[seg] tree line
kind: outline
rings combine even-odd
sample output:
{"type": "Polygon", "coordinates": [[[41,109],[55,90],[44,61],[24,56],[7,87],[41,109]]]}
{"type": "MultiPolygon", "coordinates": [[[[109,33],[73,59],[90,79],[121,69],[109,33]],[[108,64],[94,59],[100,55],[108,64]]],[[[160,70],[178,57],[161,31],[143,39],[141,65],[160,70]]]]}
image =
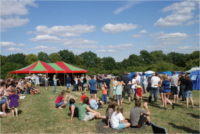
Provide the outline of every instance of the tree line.
{"type": "MultiPolygon", "coordinates": [[[[54,63],[55,62],[62,61],[87,70],[89,75],[94,74],[101,73],[105,74],[106,73],[117,75],[121,75],[125,71],[129,72],[138,71],[142,72],[147,70],[160,71],[162,72],[175,70],[178,71],[187,70],[192,67],[199,66],[199,55],[200,51],[195,51],[190,54],[185,54],[173,52],[166,54],[164,54],[162,50],[149,52],[145,50],[141,50],[139,55],[132,54],[126,59],[121,62],[116,62],[113,57],[106,57],[100,58],[94,53],[90,51],[88,52],[84,52],[76,56],[72,51],[66,50],[62,50],[57,53],[52,53],[49,55],[44,52],[39,52],[38,55],[30,54],[26,55],[22,53],[13,54],[6,56],[0,55],[1,63],[1,78],[4,79],[9,72],[16,70],[29,65],[39,60],[45,62],[49,63],[50,62],[54,63]]],[[[25,75],[20,75],[23,76],[25,75]]]]}

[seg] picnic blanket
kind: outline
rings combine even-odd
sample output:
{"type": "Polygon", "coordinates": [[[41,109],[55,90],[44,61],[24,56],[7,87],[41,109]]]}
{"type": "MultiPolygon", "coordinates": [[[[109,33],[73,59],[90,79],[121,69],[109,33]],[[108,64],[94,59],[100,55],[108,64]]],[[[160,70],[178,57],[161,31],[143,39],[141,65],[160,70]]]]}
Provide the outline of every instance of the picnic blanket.
{"type": "Polygon", "coordinates": [[[138,131],[138,132],[143,130],[147,130],[146,129],[145,123],[141,128],[133,128],[129,127],[128,129],[118,129],[108,128],[104,128],[102,127],[106,126],[106,120],[100,120],[98,121],[97,121],[95,125],[98,132],[99,133],[118,133],[128,131],[138,131]]]}

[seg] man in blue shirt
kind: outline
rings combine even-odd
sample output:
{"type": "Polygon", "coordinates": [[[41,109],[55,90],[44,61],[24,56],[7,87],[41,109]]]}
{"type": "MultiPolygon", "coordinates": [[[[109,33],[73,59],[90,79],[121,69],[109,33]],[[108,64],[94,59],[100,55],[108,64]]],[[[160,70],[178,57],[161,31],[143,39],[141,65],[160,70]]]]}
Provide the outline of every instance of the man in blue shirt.
{"type": "Polygon", "coordinates": [[[70,79],[69,74],[66,74],[67,78],[66,76],[66,91],[69,92],[70,92],[71,84],[71,77],[70,79]]]}
{"type": "Polygon", "coordinates": [[[97,89],[97,83],[95,79],[94,80],[94,75],[91,75],[91,80],[89,80],[89,85],[90,95],[94,94],[94,98],[96,99],[97,89]]]}

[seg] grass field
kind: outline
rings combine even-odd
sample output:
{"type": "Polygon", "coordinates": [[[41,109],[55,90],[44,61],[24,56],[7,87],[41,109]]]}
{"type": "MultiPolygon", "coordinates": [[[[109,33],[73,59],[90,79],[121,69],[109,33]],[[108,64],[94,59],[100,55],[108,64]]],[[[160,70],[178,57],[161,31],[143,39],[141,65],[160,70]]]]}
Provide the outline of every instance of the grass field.
{"type": "MultiPolygon", "coordinates": [[[[70,119],[68,106],[62,109],[55,109],[55,99],[65,87],[63,86],[57,86],[57,94],[53,93],[53,87],[49,87],[49,91],[45,91],[44,87],[40,87],[41,95],[26,95],[26,98],[24,100],[20,100],[20,105],[18,108],[19,116],[14,118],[10,115],[1,118],[1,133],[97,133],[95,126],[97,119],[88,122],[84,122],[80,121],[75,117],[71,123],[66,120],[70,119]]],[[[186,109],[185,102],[180,101],[175,104],[175,109],[171,111],[171,106],[168,104],[166,111],[158,106],[161,104],[160,95],[157,103],[152,102],[149,107],[151,114],[150,116],[152,121],[156,124],[167,128],[167,133],[199,133],[199,121],[200,123],[199,114],[199,91],[193,91],[193,96],[195,107],[193,110],[192,108],[186,109]]],[[[134,100],[131,105],[128,105],[127,97],[123,105],[124,109],[124,117],[129,118],[130,111],[133,106],[134,108],[134,100]]],[[[79,105],[81,93],[79,92],[70,92],[75,97],[78,107],[79,105]]],[[[149,127],[145,131],[141,131],[138,133],[153,133],[151,127],[149,127]]],[[[105,115],[105,108],[97,110],[103,115],[105,115]]],[[[143,99],[147,101],[147,96],[148,98],[149,93],[145,93],[143,99]]],[[[101,98],[101,91],[99,91],[97,96],[101,98]]],[[[126,131],[126,133],[133,133],[133,131],[130,132],[126,131]]],[[[87,91],[87,96],[90,93],[87,91]]]]}

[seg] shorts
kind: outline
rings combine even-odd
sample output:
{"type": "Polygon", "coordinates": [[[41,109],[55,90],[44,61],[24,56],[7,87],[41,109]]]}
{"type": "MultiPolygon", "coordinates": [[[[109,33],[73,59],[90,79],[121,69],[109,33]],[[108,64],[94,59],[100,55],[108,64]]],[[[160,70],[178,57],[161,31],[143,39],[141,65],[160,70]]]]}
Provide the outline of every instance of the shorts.
{"type": "MultiPolygon", "coordinates": [[[[79,112],[77,107],[75,107],[74,114],[73,118],[74,117],[78,117],[79,116],[79,112]]],[[[71,107],[69,107],[70,113],[71,111],[71,107]]]]}
{"type": "Polygon", "coordinates": [[[97,94],[97,90],[90,90],[90,94],[97,94]]]}
{"type": "Polygon", "coordinates": [[[71,84],[67,83],[66,86],[66,87],[68,90],[71,86],[71,84]]]}
{"type": "Polygon", "coordinates": [[[109,98],[110,92],[110,88],[107,88],[107,95],[109,98]]]}
{"type": "Polygon", "coordinates": [[[116,95],[116,97],[117,101],[121,101],[122,99],[122,95],[116,95]]]}
{"type": "Polygon", "coordinates": [[[126,128],[126,127],[125,123],[121,123],[121,120],[119,124],[115,129],[122,129],[126,128]]]}
{"type": "Polygon", "coordinates": [[[0,105],[2,105],[6,103],[6,99],[4,97],[1,101],[0,99],[0,105]]]}
{"type": "Polygon", "coordinates": [[[36,81],[36,85],[39,85],[41,83],[37,82],[36,81]]]}
{"type": "Polygon", "coordinates": [[[133,126],[131,127],[138,128],[139,128],[143,126],[144,122],[146,122],[146,117],[143,115],[141,115],[139,121],[138,120],[138,125],[137,126],[133,126]]]}
{"type": "Polygon", "coordinates": [[[102,84],[100,81],[99,83],[97,83],[98,88],[100,88],[101,90],[102,84]]]}
{"type": "Polygon", "coordinates": [[[175,86],[171,86],[171,90],[173,91],[174,95],[178,95],[178,88],[175,86]]]}
{"type": "Polygon", "coordinates": [[[192,91],[189,90],[185,92],[185,98],[192,98],[192,91]]]}
{"type": "Polygon", "coordinates": [[[163,87],[159,87],[159,92],[162,93],[163,93],[163,87]]]}
{"type": "Polygon", "coordinates": [[[96,105],[98,105],[98,110],[100,108],[102,104],[100,102],[96,105]]]}
{"type": "Polygon", "coordinates": [[[122,98],[125,98],[126,91],[128,95],[129,98],[130,96],[130,90],[129,86],[124,86],[124,91],[122,93],[122,98]]]}
{"type": "Polygon", "coordinates": [[[132,88],[132,94],[136,94],[137,93],[135,88],[132,88]]]}
{"type": "Polygon", "coordinates": [[[13,109],[19,107],[17,106],[12,106],[9,108],[13,109]]]}
{"type": "Polygon", "coordinates": [[[58,107],[59,107],[65,103],[65,101],[61,101],[61,102],[55,104],[57,108],[58,107]]]}
{"type": "Polygon", "coordinates": [[[94,119],[95,116],[94,115],[92,112],[87,112],[85,118],[84,117],[83,121],[88,121],[94,119]]]}
{"type": "Polygon", "coordinates": [[[116,95],[116,89],[113,89],[113,95],[116,95]]]}
{"type": "Polygon", "coordinates": [[[163,95],[169,97],[171,93],[169,92],[165,93],[163,93],[163,95]]]}

